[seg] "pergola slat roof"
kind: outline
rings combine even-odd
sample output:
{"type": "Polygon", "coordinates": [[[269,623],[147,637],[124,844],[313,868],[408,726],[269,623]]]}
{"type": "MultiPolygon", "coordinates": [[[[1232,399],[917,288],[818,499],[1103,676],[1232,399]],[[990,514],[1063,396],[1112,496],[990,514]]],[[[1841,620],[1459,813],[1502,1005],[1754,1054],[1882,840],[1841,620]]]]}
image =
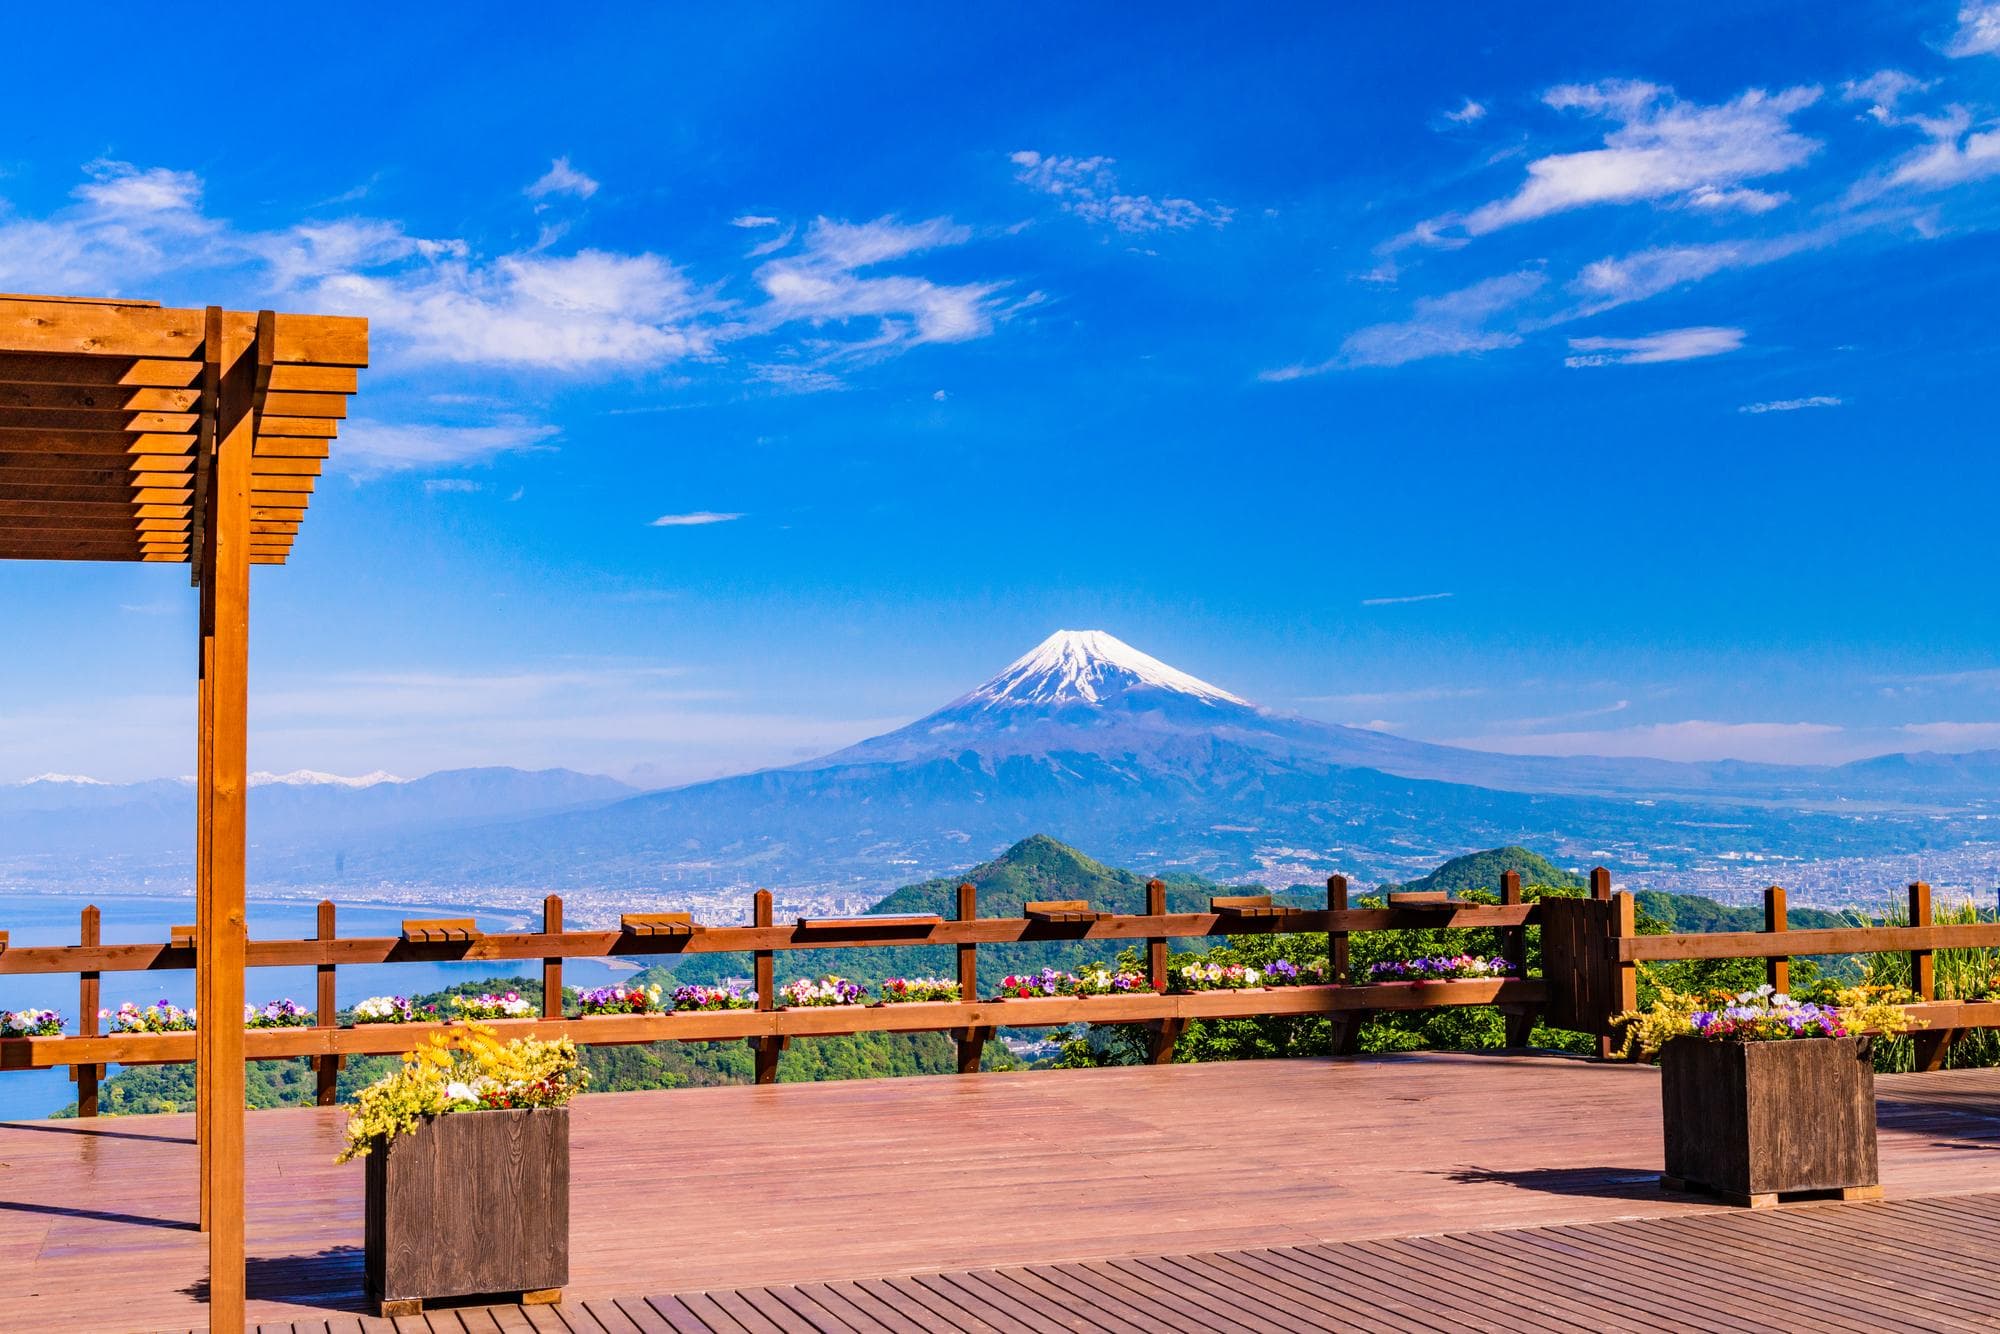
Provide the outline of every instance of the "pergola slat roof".
{"type": "Polygon", "coordinates": [[[368,353],[367,322],[360,318],[165,308],[151,302],[0,294],[0,559],[110,560],[191,563],[204,524],[204,477],[213,454],[223,353],[216,343],[257,348],[252,477],[252,563],[284,564],[368,353]]]}

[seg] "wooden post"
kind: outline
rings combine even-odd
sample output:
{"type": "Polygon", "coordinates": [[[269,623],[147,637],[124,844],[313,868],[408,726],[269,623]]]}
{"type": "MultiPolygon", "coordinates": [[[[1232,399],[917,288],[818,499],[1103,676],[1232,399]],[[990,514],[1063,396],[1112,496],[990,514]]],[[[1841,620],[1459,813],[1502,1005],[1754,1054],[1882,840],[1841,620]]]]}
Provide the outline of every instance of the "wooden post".
{"type": "MultiPolygon", "coordinates": [[[[542,969],[543,1001],[542,1014],[545,1019],[559,1019],[563,1017],[563,962],[560,956],[544,957],[542,969]]],[[[544,934],[560,934],[563,930],[563,901],[559,895],[551,894],[545,897],[543,929],[544,934]]]]}
{"type": "MultiPolygon", "coordinates": [[[[767,949],[753,952],[753,968],[757,1010],[768,1011],[775,1010],[775,982],[774,953],[767,949]]],[[[775,1037],[751,1039],[755,1057],[755,1079],[758,1084],[774,1084],[777,1080],[778,1063],[783,1047],[782,1041],[775,1037]]],[[[773,924],[773,900],[770,890],[757,890],[753,898],[753,926],[768,927],[773,924]]]]}
{"type": "MultiPolygon", "coordinates": [[[[205,516],[215,494],[213,469],[222,361],[221,309],[209,306],[205,314],[204,365],[197,438],[195,527],[191,552],[194,580],[198,586],[197,660],[196,875],[196,917],[195,1004],[197,1019],[206,1006],[210,961],[200,953],[200,945],[210,938],[214,914],[212,869],[209,856],[210,820],[213,803],[212,741],[215,705],[214,634],[216,614],[215,531],[205,516]]],[[[198,1187],[198,1227],[206,1233],[210,1226],[209,1170],[211,1100],[200,1095],[205,1072],[211,1068],[210,1027],[198,1025],[196,1034],[198,1187]]]]}
{"type": "MultiPolygon", "coordinates": [[[[1329,982],[1343,984],[1349,983],[1349,933],[1336,925],[1329,929],[1329,982]]],[[[1347,911],[1349,886],[1346,876],[1337,874],[1327,879],[1327,905],[1330,913],[1338,913],[1347,911]]]]}
{"type": "MultiPolygon", "coordinates": [[[[1913,1030],[1911,1036],[1914,1049],[1914,1068],[1919,1071],[1943,1070],[1950,1049],[1959,1035],[1956,1030],[1931,1028],[1913,1030]]],[[[1936,1000],[1934,953],[1927,948],[1910,952],[1911,989],[1920,1001],[1936,1000]]],[[[1918,881],[1909,886],[1909,918],[1911,927],[1927,927],[1933,923],[1932,891],[1929,883],[1918,881]]]]}
{"type": "MultiPolygon", "coordinates": [[[[1162,1019],[1148,1025],[1148,1059],[1153,1064],[1172,1063],[1177,1041],[1183,1026],[1176,1020],[1162,1019]]],[[[1165,936],[1148,937],[1148,972],[1153,991],[1164,994],[1168,988],[1168,942],[1165,936]]],[[[1155,877],[1146,884],[1146,908],[1148,916],[1161,917],[1167,912],[1165,885],[1155,877]]]]}
{"type": "MultiPolygon", "coordinates": [[[[98,1035],[101,1000],[100,973],[96,971],[79,972],[79,1034],[86,1037],[98,1035]]],[[[77,1085],[78,1116],[95,1118],[99,1109],[99,1081],[103,1066],[93,1063],[72,1066],[72,1075],[77,1085]]],[[[83,947],[94,947],[101,943],[101,911],[93,904],[81,910],[79,939],[83,947]]]]}
{"type": "Polygon", "coordinates": [[[1590,898],[1607,902],[1612,896],[1612,885],[1611,874],[1607,868],[1600,866],[1592,870],[1589,874],[1590,898]]]}
{"type": "MultiPolygon", "coordinates": [[[[1524,1005],[1503,1010],[1504,1042],[1507,1048],[1528,1047],[1536,1016],[1534,1007],[1524,1005]]],[[[1501,929],[1501,953],[1508,963],[1511,976],[1525,979],[1527,972],[1527,933],[1525,925],[1501,929]]],[[[1501,876],[1500,898],[1503,906],[1518,907],[1524,903],[1521,881],[1518,871],[1507,870],[1501,876]]]]}
{"type": "MultiPolygon", "coordinates": [[[[1339,1011],[1329,1015],[1330,1033],[1330,1052],[1334,1055],[1352,1055],[1357,1051],[1360,1032],[1367,1019],[1366,1011],[1339,1011]]],[[[1351,983],[1349,931],[1332,926],[1329,931],[1329,981],[1339,984],[1351,983]]],[[[1327,880],[1327,903],[1330,912],[1345,912],[1349,906],[1349,884],[1346,876],[1337,874],[1327,880]]]]}
{"type": "MultiPolygon", "coordinates": [[[[1636,907],[1633,895],[1626,891],[1610,896],[1614,905],[1609,935],[1605,942],[1609,957],[1604,964],[1611,980],[1610,1014],[1623,1013],[1637,1008],[1637,963],[1617,959],[1618,940],[1636,935],[1636,907]]],[[[1599,1037],[1599,1058],[1608,1060],[1616,1053],[1618,1045],[1608,1033],[1599,1037]]],[[[1593,892],[1601,878],[1608,892],[1609,871],[1599,868],[1592,873],[1593,892]]]]}
{"type": "MultiPolygon", "coordinates": [[[[336,982],[336,964],[324,961],[316,967],[316,998],[315,1027],[329,1030],[337,1027],[338,1014],[336,982]]],[[[333,1106],[337,1101],[338,1075],[345,1058],[332,1054],[324,1054],[313,1058],[316,1080],[316,1103],[320,1106],[333,1106]]],[[[335,904],[330,901],[321,901],[317,907],[317,939],[323,942],[332,942],[337,936],[335,904]]]]}
{"type": "Polygon", "coordinates": [[[209,1324],[212,1329],[237,1329],[244,1325],[244,1140],[245,1082],[243,1009],[244,1005],[248,627],[252,533],[252,455],[255,433],[254,411],[260,377],[268,374],[273,352],[275,316],[261,311],[251,340],[225,341],[220,308],[209,308],[205,354],[215,391],[203,401],[214,417],[215,461],[209,474],[201,574],[204,587],[203,682],[210,703],[197,753],[207,778],[197,788],[207,807],[199,819],[208,913],[197,929],[198,1022],[207,1035],[198,1072],[197,1102],[207,1109],[202,1147],[203,1203],[209,1234],[209,1324]]]}
{"type": "MultiPolygon", "coordinates": [[[[1787,896],[1784,888],[1773,885],[1764,890],[1764,931],[1769,932],[1783,932],[1787,930],[1787,896]]],[[[1788,992],[1790,988],[1789,956],[1773,956],[1766,959],[1766,981],[1777,992],[1788,992]]]]}
{"type": "MultiPolygon", "coordinates": [[[[979,1071],[989,1030],[977,1027],[967,1027],[956,1033],[958,1073],[973,1074],[979,1071]]],[[[979,998],[979,986],[976,943],[968,942],[957,945],[957,970],[961,1001],[969,1003],[979,998]]],[[[978,918],[976,885],[968,882],[958,885],[956,899],[956,921],[970,921],[978,918]]]]}

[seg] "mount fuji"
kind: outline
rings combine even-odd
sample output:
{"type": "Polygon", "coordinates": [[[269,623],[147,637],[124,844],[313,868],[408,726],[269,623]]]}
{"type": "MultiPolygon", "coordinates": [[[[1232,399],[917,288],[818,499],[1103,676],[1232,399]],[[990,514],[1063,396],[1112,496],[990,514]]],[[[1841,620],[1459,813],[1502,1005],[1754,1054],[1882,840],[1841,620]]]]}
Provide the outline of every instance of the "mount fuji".
{"type": "MultiPolygon", "coordinates": [[[[347,872],[378,880],[589,888],[716,889],[751,884],[880,889],[975,861],[1039,832],[1123,864],[1224,876],[1307,877],[1333,869],[1394,879],[1468,848],[1522,843],[1586,858],[1609,848],[1678,848],[1691,857],[1740,846],[1862,849],[1872,837],[1906,849],[1912,827],[1933,838],[1946,831],[1910,810],[1893,834],[1825,808],[1875,784],[1907,783],[1924,766],[1830,769],[1598,759],[1523,758],[1440,746],[1270,711],[1158,660],[1102,631],[1059,631],[981,685],[907,726],[803,763],[480,828],[412,835],[371,848],[348,843],[347,872]]],[[[316,856],[269,858],[266,875],[311,877],[316,856]]],[[[1944,770],[1976,782],[1977,764],[1944,770]]]]}

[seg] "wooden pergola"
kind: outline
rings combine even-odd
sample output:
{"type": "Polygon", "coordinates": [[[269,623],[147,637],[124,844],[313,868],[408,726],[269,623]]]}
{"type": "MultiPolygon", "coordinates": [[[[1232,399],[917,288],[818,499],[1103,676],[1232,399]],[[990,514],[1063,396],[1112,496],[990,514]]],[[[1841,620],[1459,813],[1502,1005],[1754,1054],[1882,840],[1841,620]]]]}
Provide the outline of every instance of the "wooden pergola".
{"type": "MultiPolygon", "coordinates": [[[[367,321],[357,318],[161,307],[155,302],[0,294],[0,559],[122,561],[187,564],[199,591],[196,915],[201,1226],[209,1233],[210,1328],[240,1329],[244,1313],[244,1004],[248,621],[251,565],[286,563],[368,349],[367,321]]],[[[95,1013],[81,1016],[85,1032],[95,1032],[95,1013]]]]}

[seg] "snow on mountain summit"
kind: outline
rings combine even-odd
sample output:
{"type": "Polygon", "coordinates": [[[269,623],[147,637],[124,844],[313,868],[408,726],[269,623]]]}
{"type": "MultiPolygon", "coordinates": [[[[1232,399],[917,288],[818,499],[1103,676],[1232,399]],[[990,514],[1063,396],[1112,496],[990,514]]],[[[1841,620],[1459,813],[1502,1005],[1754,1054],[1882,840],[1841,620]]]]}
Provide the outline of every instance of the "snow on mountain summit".
{"type": "Polygon", "coordinates": [[[1248,702],[1220,688],[1171,667],[1101,630],[1059,630],[1004,670],[957,701],[949,708],[997,709],[1006,707],[1105,703],[1111,696],[1136,687],[1147,687],[1192,697],[1207,703],[1251,707],[1248,702]]]}
{"type": "Polygon", "coordinates": [[[259,770],[249,775],[249,785],[253,787],[276,785],[299,787],[318,786],[337,786],[356,789],[370,787],[385,783],[400,784],[406,781],[396,775],[380,770],[357,776],[346,776],[302,769],[282,774],[259,770]]]}

